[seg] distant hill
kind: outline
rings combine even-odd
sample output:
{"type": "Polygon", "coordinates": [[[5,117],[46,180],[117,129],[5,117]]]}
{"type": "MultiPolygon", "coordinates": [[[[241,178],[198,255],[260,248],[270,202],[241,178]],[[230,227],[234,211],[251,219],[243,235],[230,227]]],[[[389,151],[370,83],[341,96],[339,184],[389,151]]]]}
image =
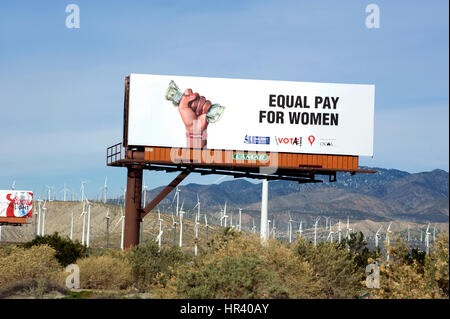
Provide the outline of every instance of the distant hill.
{"type": "MultiPolygon", "coordinates": [[[[318,216],[324,216],[344,220],[348,216],[353,220],[368,220],[379,221],[402,220],[419,223],[434,222],[449,222],[449,172],[437,169],[429,172],[411,173],[393,169],[374,168],[378,172],[374,174],[358,174],[351,176],[347,173],[338,173],[336,182],[328,182],[325,176],[323,183],[307,184],[301,184],[289,181],[270,181],[269,186],[269,216],[277,216],[282,224],[287,223],[288,211],[297,220],[301,219],[308,223],[318,216]]],[[[218,184],[208,185],[190,184],[180,187],[180,198],[184,203],[184,208],[188,210],[195,206],[198,193],[202,209],[219,218],[220,208],[227,201],[228,211],[237,215],[237,208],[242,208],[247,221],[254,217],[256,221],[260,213],[261,183],[254,184],[242,179],[236,179],[218,184]]],[[[174,191],[161,202],[159,208],[174,209],[173,197],[174,191]]],[[[155,197],[164,187],[159,187],[148,191],[146,197],[148,201],[155,197]]]]}

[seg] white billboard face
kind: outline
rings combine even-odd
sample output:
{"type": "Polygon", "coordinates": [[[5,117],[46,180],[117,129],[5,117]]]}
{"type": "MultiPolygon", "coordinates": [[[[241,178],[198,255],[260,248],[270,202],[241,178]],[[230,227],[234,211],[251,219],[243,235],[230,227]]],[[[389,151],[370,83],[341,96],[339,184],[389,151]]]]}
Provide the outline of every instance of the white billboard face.
{"type": "Polygon", "coordinates": [[[33,193],[30,191],[0,190],[0,217],[32,217],[32,213],[33,193]]]}
{"type": "Polygon", "coordinates": [[[203,140],[201,147],[216,149],[273,152],[373,156],[374,108],[374,85],[338,84],[209,78],[131,74],[130,79],[128,125],[128,145],[172,147],[194,147],[192,141],[199,138],[203,140]]]}

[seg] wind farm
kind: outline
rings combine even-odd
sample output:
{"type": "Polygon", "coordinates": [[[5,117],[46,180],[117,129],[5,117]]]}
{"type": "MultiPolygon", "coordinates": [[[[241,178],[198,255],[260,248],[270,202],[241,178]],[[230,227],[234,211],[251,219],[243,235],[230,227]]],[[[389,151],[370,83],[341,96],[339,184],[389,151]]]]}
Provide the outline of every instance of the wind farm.
{"type": "MultiPolygon", "coordinates": [[[[106,198],[107,178],[105,178],[105,184],[99,188],[102,195],[90,200],[85,195],[86,181],[82,181],[77,201],[70,201],[65,193],[60,198],[55,197],[50,201],[46,199],[36,199],[33,207],[34,215],[23,227],[3,227],[2,242],[18,243],[31,240],[36,236],[43,236],[56,232],[73,240],[77,240],[87,247],[105,247],[123,249],[124,213],[123,200],[118,196],[106,198]]],[[[199,250],[199,245],[205,248],[208,241],[227,227],[250,234],[262,233],[255,220],[261,218],[250,208],[248,212],[245,208],[233,206],[230,212],[230,206],[227,201],[219,202],[215,205],[202,205],[201,196],[196,192],[194,198],[184,198],[183,193],[190,194],[189,186],[175,188],[171,200],[160,204],[141,224],[141,240],[143,244],[154,239],[161,246],[176,245],[197,255],[199,250]]],[[[300,238],[310,241],[315,245],[324,241],[340,243],[343,238],[349,239],[352,233],[362,232],[369,246],[374,248],[389,245],[393,234],[400,237],[412,247],[417,247],[428,253],[438,234],[446,231],[449,223],[420,223],[398,220],[381,222],[368,219],[353,220],[347,216],[345,225],[338,217],[318,216],[313,219],[306,215],[283,211],[270,211],[267,227],[268,237],[293,244],[300,238]]],[[[152,191],[147,188],[143,192],[143,199],[152,191]]],[[[67,189],[65,183],[62,190],[67,189]]],[[[212,203],[208,197],[207,202],[212,203]]]]}

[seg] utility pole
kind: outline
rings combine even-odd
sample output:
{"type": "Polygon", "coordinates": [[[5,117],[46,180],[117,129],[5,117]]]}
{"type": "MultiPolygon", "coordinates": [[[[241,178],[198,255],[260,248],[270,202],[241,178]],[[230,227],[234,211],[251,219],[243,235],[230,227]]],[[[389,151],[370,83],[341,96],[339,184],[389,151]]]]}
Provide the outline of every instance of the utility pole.
{"type": "Polygon", "coordinates": [[[262,190],[261,211],[261,226],[260,235],[262,242],[266,242],[268,238],[268,180],[263,178],[262,183],[262,190]]]}

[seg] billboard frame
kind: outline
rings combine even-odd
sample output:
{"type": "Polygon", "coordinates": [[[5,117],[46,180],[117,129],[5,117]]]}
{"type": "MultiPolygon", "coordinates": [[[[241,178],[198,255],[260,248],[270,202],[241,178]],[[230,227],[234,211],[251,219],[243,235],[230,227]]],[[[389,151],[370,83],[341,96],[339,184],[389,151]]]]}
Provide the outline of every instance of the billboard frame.
{"type": "Polygon", "coordinates": [[[376,173],[376,170],[364,169],[359,169],[358,164],[359,156],[349,155],[291,153],[257,152],[261,154],[276,154],[277,164],[275,171],[268,173],[260,169],[268,164],[257,160],[253,162],[247,160],[238,163],[229,157],[229,152],[237,152],[245,154],[256,153],[247,151],[185,148],[176,148],[176,152],[185,152],[185,156],[181,156],[178,160],[174,161],[171,155],[167,156],[167,149],[174,148],[136,145],[128,145],[129,103],[130,76],[126,76],[125,81],[124,104],[123,141],[107,148],[106,157],[106,165],[113,167],[127,167],[127,183],[125,203],[125,215],[124,248],[128,248],[139,244],[140,223],[147,214],[178,185],[191,173],[198,173],[202,175],[218,174],[232,176],[236,178],[250,178],[270,180],[284,180],[295,181],[299,183],[321,183],[322,179],[316,179],[316,175],[327,176],[330,182],[335,182],[337,172],[347,172],[351,175],[358,173],[376,173]],[[171,172],[180,172],[176,178],[170,183],[145,207],[141,205],[143,169],[149,170],[171,172]],[[215,152],[226,160],[220,163],[210,163],[202,160],[203,156],[202,152],[215,152]],[[153,149],[165,154],[158,158],[150,156],[148,149],[153,149]],[[282,166],[278,165],[281,158],[282,166]]]}

